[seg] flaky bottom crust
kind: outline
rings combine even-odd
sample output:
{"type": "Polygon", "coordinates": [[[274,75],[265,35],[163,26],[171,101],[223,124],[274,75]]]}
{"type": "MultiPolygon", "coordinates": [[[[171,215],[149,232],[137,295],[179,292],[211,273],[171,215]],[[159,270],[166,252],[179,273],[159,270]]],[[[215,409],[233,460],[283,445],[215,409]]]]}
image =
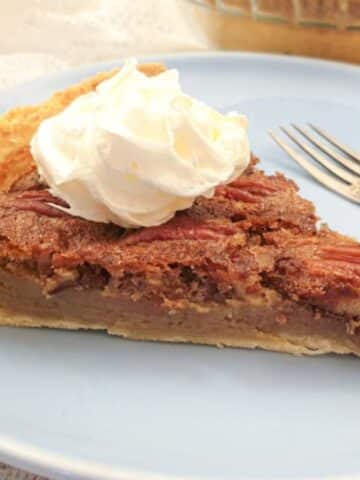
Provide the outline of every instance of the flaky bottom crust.
{"type": "MultiPolygon", "coordinates": [[[[179,343],[187,343],[208,345],[220,347],[239,347],[249,349],[261,349],[298,355],[319,355],[331,353],[344,354],[354,354],[360,357],[360,349],[350,348],[335,340],[318,337],[283,334],[281,335],[271,334],[248,328],[247,330],[231,336],[219,335],[214,336],[208,335],[182,334],[172,334],[170,330],[164,331],[158,330],[136,331],[121,325],[114,325],[110,327],[100,321],[96,323],[90,323],[77,319],[64,319],[52,317],[35,318],[30,315],[11,312],[0,308],[0,326],[43,328],[44,327],[68,330],[91,330],[104,331],[110,334],[133,340],[156,341],[179,343]]],[[[125,323],[132,323],[134,318],[127,318],[125,323]]]]}

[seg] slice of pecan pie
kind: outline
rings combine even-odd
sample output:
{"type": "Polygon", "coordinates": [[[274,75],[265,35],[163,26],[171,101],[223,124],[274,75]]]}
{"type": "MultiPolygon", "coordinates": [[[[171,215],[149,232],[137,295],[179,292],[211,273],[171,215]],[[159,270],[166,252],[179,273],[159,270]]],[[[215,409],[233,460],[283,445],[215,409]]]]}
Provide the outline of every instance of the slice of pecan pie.
{"type": "MultiPolygon", "coordinates": [[[[244,174],[232,183],[218,188],[213,198],[199,198],[191,208],[180,213],[164,225],[136,230],[126,230],[111,224],[97,223],[71,216],[55,207],[62,202],[53,197],[39,179],[29,151],[30,139],[41,121],[65,108],[75,97],[90,90],[113,73],[98,75],[78,85],[56,94],[48,101],[38,106],[20,108],[7,112],[0,121],[0,325],[105,330],[110,333],[135,339],[158,340],[269,349],[299,354],[317,354],[331,352],[360,354],[360,243],[324,228],[317,230],[313,204],[299,197],[295,183],[278,174],[269,177],[256,168],[255,157],[244,174]]],[[[160,65],[144,65],[141,69],[151,76],[163,70],[160,65]]]]}

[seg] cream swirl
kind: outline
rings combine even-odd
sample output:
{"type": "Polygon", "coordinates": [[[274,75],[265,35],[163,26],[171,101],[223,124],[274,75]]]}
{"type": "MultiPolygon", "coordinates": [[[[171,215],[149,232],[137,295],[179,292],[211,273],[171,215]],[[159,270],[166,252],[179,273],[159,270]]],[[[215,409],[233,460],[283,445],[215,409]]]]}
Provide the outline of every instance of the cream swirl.
{"type": "Polygon", "coordinates": [[[48,184],[52,193],[66,201],[70,206],[69,213],[94,221],[114,223],[126,228],[159,225],[171,218],[177,211],[190,207],[198,196],[212,197],[216,186],[228,183],[241,174],[248,164],[250,156],[246,117],[232,113],[223,115],[182,92],[177,70],[169,70],[151,78],[137,70],[137,61],[132,59],[127,61],[119,73],[98,85],[95,91],[78,97],[61,113],[42,122],[31,142],[31,151],[41,176],[48,184]]]}

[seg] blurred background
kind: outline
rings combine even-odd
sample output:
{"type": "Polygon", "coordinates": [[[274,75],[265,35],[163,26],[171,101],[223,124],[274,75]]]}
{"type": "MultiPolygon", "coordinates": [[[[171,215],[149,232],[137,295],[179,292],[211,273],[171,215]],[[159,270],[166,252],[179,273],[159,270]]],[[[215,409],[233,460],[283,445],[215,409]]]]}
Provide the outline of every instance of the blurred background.
{"type": "Polygon", "coordinates": [[[191,16],[195,18],[195,24],[200,25],[217,48],[273,52],[306,55],[358,63],[360,62],[360,0],[193,0],[193,11],[191,16]]]}
{"type": "Polygon", "coordinates": [[[360,63],[360,0],[12,0],[1,2],[0,33],[0,88],[10,86],[43,74],[83,64],[104,60],[112,60],[131,55],[212,49],[226,49],[276,52],[306,55],[360,63]]]}
{"type": "Polygon", "coordinates": [[[0,88],[16,84],[40,75],[88,63],[118,59],[125,56],[208,49],[207,41],[199,28],[193,29],[183,8],[186,2],[181,0],[2,0],[0,10],[0,88]]]}

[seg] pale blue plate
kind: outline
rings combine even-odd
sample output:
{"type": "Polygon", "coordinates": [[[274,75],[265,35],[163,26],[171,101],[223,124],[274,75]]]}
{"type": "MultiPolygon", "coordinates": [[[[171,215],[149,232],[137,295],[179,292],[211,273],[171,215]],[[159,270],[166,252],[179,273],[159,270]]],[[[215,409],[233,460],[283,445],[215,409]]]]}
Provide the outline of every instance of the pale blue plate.
{"type": "MultiPolygon", "coordinates": [[[[24,468],[56,478],[127,479],[219,479],[312,479],[325,478],[360,479],[360,360],[342,357],[302,358],[264,352],[124,341],[101,334],[2,328],[0,332],[0,459],[24,468]]],[[[360,212],[358,207],[327,191],[302,172],[268,137],[267,130],[282,124],[311,121],[326,128],[354,148],[360,150],[360,68],[341,64],[277,56],[245,54],[203,54],[165,57],[166,64],[180,69],[185,90],[222,110],[237,109],[249,115],[252,148],[263,160],[262,166],[268,171],[280,170],[298,182],[304,195],[315,202],[321,215],[331,226],[359,238],[360,212]]],[[[15,105],[37,102],[51,93],[98,71],[113,68],[115,63],[98,65],[63,73],[0,94],[0,109],[15,105]]]]}

